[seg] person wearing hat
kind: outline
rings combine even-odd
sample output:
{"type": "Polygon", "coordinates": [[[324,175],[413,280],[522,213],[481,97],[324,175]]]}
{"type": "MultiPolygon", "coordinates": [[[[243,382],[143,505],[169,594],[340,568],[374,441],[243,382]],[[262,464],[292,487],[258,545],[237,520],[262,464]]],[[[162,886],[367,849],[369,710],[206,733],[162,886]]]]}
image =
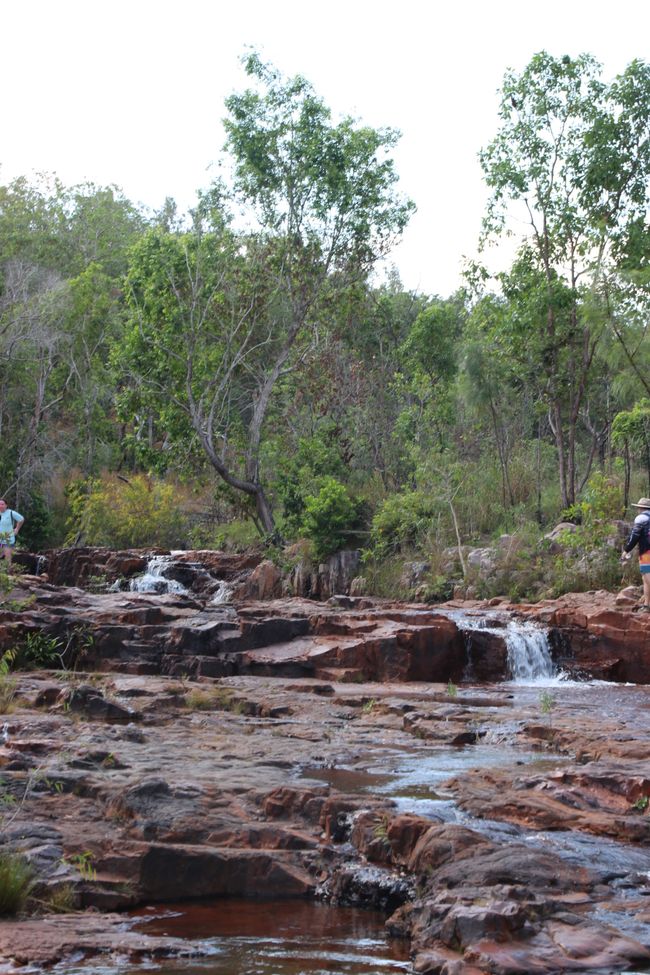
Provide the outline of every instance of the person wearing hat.
{"type": "Polygon", "coordinates": [[[643,603],[640,609],[645,612],[650,612],[650,498],[642,497],[633,507],[641,509],[634,522],[632,530],[623,550],[623,560],[628,560],[633,548],[638,544],[639,556],[639,564],[643,585],[643,603]]]}

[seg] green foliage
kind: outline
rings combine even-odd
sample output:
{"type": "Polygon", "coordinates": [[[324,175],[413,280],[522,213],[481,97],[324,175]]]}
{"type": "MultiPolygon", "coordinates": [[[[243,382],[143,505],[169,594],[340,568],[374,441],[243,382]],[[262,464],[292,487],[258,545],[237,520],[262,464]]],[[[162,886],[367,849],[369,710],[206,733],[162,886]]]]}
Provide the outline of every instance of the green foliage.
{"type": "Polygon", "coordinates": [[[8,714],[12,709],[15,700],[17,683],[15,679],[10,676],[13,668],[16,657],[16,650],[6,650],[0,658],[0,714],[8,714]]]}
{"type": "Polygon", "coordinates": [[[260,544],[259,533],[251,520],[235,520],[223,524],[215,528],[209,538],[209,547],[229,552],[244,552],[260,544]]]}
{"type": "Polygon", "coordinates": [[[90,851],[86,850],[62,859],[62,862],[74,866],[81,876],[86,881],[94,881],[96,878],[96,871],[94,867],[94,854],[90,851]]]}
{"type": "Polygon", "coordinates": [[[315,434],[309,437],[301,437],[292,456],[288,458],[283,468],[281,477],[275,486],[275,492],[283,507],[282,530],[291,537],[296,537],[302,530],[307,498],[320,490],[323,477],[328,476],[341,481],[346,474],[346,470],[337,436],[338,431],[333,423],[326,423],[321,425],[315,434]]]}
{"type": "Polygon", "coordinates": [[[416,490],[399,493],[387,498],[375,515],[371,525],[370,549],[374,558],[381,558],[389,554],[418,546],[429,531],[434,518],[439,511],[439,507],[425,491],[416,490]]]}
{"type": "Polygon", "coordinates": [[[455,699],[458,695],[458,689],[456,685],[449,679],[446,689],[446,693],[449,698],[455,699]]]}
{"type": "Polygon", "coordinates": [[[61,667],[64,648],[63,642],[58,638],[42,631],[27,633],[15,652],[15,666],[21,669],[49,669],[61,667]]]}
{"type": "Polygon", "coordinates": [[[185,542],[187,534],[187,516],[184,509],[185,498],[173,485],[142,475],[135,475],[127,480],[106,474],[102,479],[93,478],[71,484],[67,492],[71,511],[68,523],[68,541],[72,542],[81,535],[88,544],[105,545],[116,548],[146,546],[178,547],[185,542]]]}
{"type": "Polygon", "coordinates": [[[644,398],[634,404],[631,410],[621,411],[614,418],[612,425],[612,444],[616,447],[629,451],[632,456],[640,459],[646,468],[648,485],[650,491],[650,399],[644,398]]]}
{"type": "Polygon", "coordinates": [[[462,295],[458,295],[455,299],[434,301],[419,313],[400,348],[400,357],[411,367],[416,363],[428,377],[432,385],[441,382],[449,382],[455,377],[458,363],[458,341],[462,333],[463,323],[466,313],[462,295]]]}
{"type": "Polygon", "coordinates": [[[551,723],[553,710],[554,710],[556,703],[555,696],[550,692],[545,690],[540,694],[539,701],[540,710],[543,715],[548,716],[549,723],[551,723]]]}
{"type": "Polygon", "coordinates": [[[611,522],[623,514],[623,502],[622,485],[616,476],[609,476],[597,471],[590,477],[581,500],[563,513],[564,519],[577,522],[582,529],[564,538],[567,545],[579,546],[585,538],[597,544],[604,541],[611,532],[611,522]]]}
{"type": "Polygon", "coordinates": [[[245,70],[256,86],[226,99],[227,117],[224,122],[228,148],[235,163],[235,188],[244,200],[255,207],[261,226],[282,235],[297,264],[301,259],[294,249],[296,241],[311,261],[325,258],[339,271],[355,266],[369,266],[386,250],[404,228],[414,207],[410,201],[400,200],[394,190],[397,177],[387,152],[395,146],[399,134],[392,130],[356,126],[350,117],[335,125],[330,122],[330,111],[303,77],[285,78],[272,66],[264,64],[255,52],[243,58],[245,70]]]}
{"type": "Polygon", "coordinates": [[[24,856],[6,851],[0,851],[0,915],[13,915],[18,913],[24,908],[32,886],[34,874],[33,869],[24,856]]]}
{"type": "Polygon", "coordinates": [[[274,535],[274,518],[265,488],[263,428],[273,410],[280,378],[293,370],[302,375],[308,351],[318,342],[320,327],[328,332],[333,310],[343,308],[372,266],[401,234],[413,207],[395,193],[396,174],[389,154],[398,139],[395,132],[356,126],[350,118],[332,125],[329,111],[303,78],[286,79],[252,53],[243,62],[254,87],[226,99],[226,148],[233,160],[234,184],[230,202],[219,183],[200,196],[189,226],[181,229],[170,219],[160,220],[132,249],[126,292],[129,319],[124,337],[113,349],[115,369],[129,377],[120,394],[120,414],[131,427],[131,444],[136,462],[152,465],[195,461],[199,452],[230,487],[254,501],[254,516],[263,535],[274,535]],[[258,220],[258,233],[236,234],[229,223],[229,202],[243,207],[258,220]]]}
{"type": "MultiPolygon", "coordinates": [[[[398,194],[393,156],[398,134],[334,117],[305,78],[287,78],[252,54],[245,59],[246,88],[226,101],[226,134],[233,184],[214,183],[184,216],[170,199],[152,221],[138,212],[115,187],[64,186],[55,178],[19,179],[0,186],[0,459],[5,489],[27,520],[19,541],[34,550],[63,539],[108,545],[249,547],[261,536],[280,547],[280,536],[290,541],[308,535],[316,558],[360,538],[359,526],[373,520],[365,571],[371,591],[396,596],[406,557],[430,563],[417,598],[441,598],[462,580],[476,595],[538,596],[543,592],[617,584],[621,576],[609,526],[626,500],[650,478],[650,233],[648,229],[650,66],[636,60],[609,84],[592,56],[556,58],[542,51],[520,72],[507,72],[501,94],[499,129],[481,157],[491,196],[485,222],[486,237],[511,227],[521,234],[512,266],[494,282],[478,263],[467,273],[468,289],[446,298],[405,291],[394,268],[375,286],[368,274],[402,232],[413,206],[398,194]],[[515,539],[489,577],[461,565],[450,549],[491,545],[503,533],[515,539]],[[538,540],[563,511],[580,524],[556,556],[538,540]],[[188,486],[212,470],[224,487],[204,504],[188,486]],[[614,487],[592,480],[581,498],[580,484],[597,465],[614,487]],[[70,480],[68,529],[63,488],[70,480]],[[248,213],[245,228],[232,214],[248,213]]],[[[4,609],[20,611],[24,604],[2,599],[4,609]]]]}
{"type": "MultiPolygon", "coordinates": [[[[631,237],[629,229],[646,216],[650,183],[650,144],[646,135],[650,118],[650,65],[635,60],[609,86],[600,79],[601,67],[591,55],[556,58],[542,51],[534,56],[521,73],[507,72],[501,89],[500,130],[481,156],[486,181],[492,192],[484,225],[486,237],[503,232],[507,220],[520,215],[528,232],[511,272],[501,277],[506,304],[497,334],[505,354],[509,346],[525,371],[527,361],[533,387],[553,418],[551,427],[556,443],[566,462],[557,466],[563,502],[567,506],[576,501],[578,426],[585,409],[600,397],[607,374],[608,322],[623,342],[609,288],[603,301],[602,278],[616,278],[616,260],[622,260],[631,237]]],[[[642,303],[645,297],[638,289],[631,305],[642,303]]],[[[627,359],[635,362],[628,348],[627,359]]]]}
{"type": "Polygon", "coordinates": [[[304,510],[301,529],[303,535],[313,543],[315,559],[320,560],[342,548],[349,547],[354,541],[359,524],[360,508],[359,502],[353,498],[345,485],[331,477],[324,477],[321,481],[318,493],[313,495],[307,495],[304,500],[304,510]]]}
{"type": "Polygon", "coordinates": [[[45,547],[50,537],[52,519],[50,509],[43,495],[36,491],[32,491],[24,511],[25,522],[20,532],[19,539],[21,544],[32,552],[36,552],[45,547]]]}
{"type": "Polygon", "coordinates": [[[623,508],[621,484],[617,477],[608,477],[598,472],[591,477],[580,502],[564,513],[566,518],[572,518],[580,522],[573,531],[563,532],[561,540],[563,552],[555,559],[553,589],[556,595],[566,591],[586,591],[596,588],[615,588],[621,581],[620,546],[612,521],[620,517],[623,508]]]}

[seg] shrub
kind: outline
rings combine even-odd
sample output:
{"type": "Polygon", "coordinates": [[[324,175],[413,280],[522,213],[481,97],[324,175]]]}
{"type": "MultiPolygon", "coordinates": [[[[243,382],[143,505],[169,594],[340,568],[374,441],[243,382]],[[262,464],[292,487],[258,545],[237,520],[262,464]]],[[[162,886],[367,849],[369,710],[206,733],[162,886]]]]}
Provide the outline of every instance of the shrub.
{"type": "Polygon", "coordinates": [[[302,534],[313,543],[315,559],[320,560],[349,544],[350,538],[358,527],[360,515],[360,503],[352,497],[346,486],[332,477],[324,477],[318,494],[306,496],[302,525],[302,534]]]}
{"type": "Polygon", "coordinates": [[[71,883],[67,883],[48,891],[43,906],[46,912],[56,914],[65,913],[69,913],[75,910],[78,905],[78,898],[71,883]]]}
{"type": "Polygon", "coordinates": [[[64,645],[60,639],[42,632],[33,632],[27,634],[21,644],[16,648],[15,665],[18,669],[47,669],[62,666],[62,655],[64,651],[64,645]]]}
{"type": "Polygon", "coordinates": [[[175,486],[143,475],[134,475],[127,481],[111,474],[74,483],[67,489],[71,512],[66,543],[72,544],[80,534],[88,544],[103,545],[119,548],[153,545],[164,547],[179,547],[187,538],[187,515],[184,509],[185,498],[175,486]]]}
{"type": "Polygon", "coordinates": [[[51,527],[51,514],[43,496],[33,491],[28,501],[22,507],[21,513],[25,516],[25,523],[19,534],[20,544],[33,552],[45,547],[50,537],[51,527]]]}
{"type": "Polygon", "coordinates": [[[439,505],[431,498],[430,494],[419,490],[415,490],[389,496],[373,518],[371,530],[371,552],[374,557],[379,558],[409,548],[417,549],[424,546],[426,536],[430,534],[439,505]]]}
{"type": "Polygon", "coordinates": [[[14,853],[4,851],[0,853],[0,915],[15,914],[22,910],[25,904],[33,883],[33,871],[31,866],[24,857],[14,853]]]}
{"type": "MultiPolygon", "coordinates": [[[[307,497],[315,494],[320,490],[324,477],[340,480],[346,476],[346,468],[341,455],[340,432],[336,424],[331,421],[323,421],[319,429],[312,436],[299,438],[294,451],[283,458],[281,475],[273,486],[273,493],[282,504],[282,515],[280,521],[281,531],[289,537],[295,537],[301,533],[306,507],[307,497]]],[[[286,450],[278,445],[277,449],[284,454],[286,450]]]]}
{"type": "Polygon", "coordinates": [[[619,559],[620,545],[610,543],[616,539],[616,531],[611,522],[620,516],[623,506],[623,491],[618,479],[598,472],[590,477],[582,500],[565,513],[565,517],[570,517],[578,523],[574,531],[563,533],[561,539],[564,550],[555,560],[551,590],[557,595],[567,591],[586,591],[597,588],[612,589],[618,587],[621,582],[622,570],[619,559]]]}
{"type": "MultiPolygon", "coordinates": [[[[208,547],[213,547],[220,550],[231,552],[243,552],[260,543],[259,533],[251,520],[236,520],[221,525],[214,530],[208,540],[208,547]]],[[[190,535],[193,540],[194,535],[190,535]]]]}
{"type": "Polygon", "coordinates": [[[6,714],[13,710],[17,683],[15,679],[10,676],[16,655],[15,650],[7,650],[0,658],[0,714],[6,714]]]}

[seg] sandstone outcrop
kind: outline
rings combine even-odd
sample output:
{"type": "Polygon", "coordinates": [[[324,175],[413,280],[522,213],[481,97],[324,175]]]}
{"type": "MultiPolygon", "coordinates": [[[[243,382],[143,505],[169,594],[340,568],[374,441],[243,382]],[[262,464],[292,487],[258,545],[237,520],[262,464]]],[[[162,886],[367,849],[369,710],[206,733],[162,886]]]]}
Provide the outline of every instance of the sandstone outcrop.
{"type": "MultiPolygon", "coordinates": [[[[507,619],[537,620],[549,628],[556,661],[568,671],[650,684],[650,620],[608,593],[580,594],[532,606],[497,601],[436,607],[337,595],[324,602],[299,598],[238,598],[250,584],[258,597],[277,594],[278,575],[259,559],[181,552],[173,570],[185,593],[97,592],[51,581],[58,571],[95,590],[97,556],[50,563],[51,579],[25,574],[0,606],[0,648],[45,656],[50,668],[16,673],[7,684],[8,708],[0,720],[0,845],[27,857],[34,870],[39,905],[67,903],[83,913],[0,923],[0,964],[51,964],[73,953],[118,952],[131,959],[201,952],[197,943],[136,934],[111,912],[145,904],[215,896],[311,898],[376,906],[387,914],[389,930],[411,940],[414,972],[468,975],[585,972],[603,974],[650,966],[650,912],[645,905],[650,873],[650,687],[565,684],[546,691],[493,682],[508,678],[507,619]]],[[[135,552],[105,559],[103,587],[143,570],[135,552]]]]}
{"type": "MultiPolygon", "coordinates": [[[[0,788],[13,798],[14,813],[4,815],[4,844],[27,855],[37,874],[36,894],[42,904],[66,888],[79,907],[111,911],[139,904],[208,896],[314,897],[377,906],[389,913],[388,930],[411,939],[415,972],[479,973],[623,972],[634,965],[648,965],[650,931],[646,940],[638,940],[638,908],[630,900],[630,889],[646,890],[650,853],[646,850],[648,816],[642,801],[650,791],[647,760],[628,757],[623,770],[612,725],[605,727],[601,713],[575,711],[575,704],[559,706],[554,714],[552,751],[535,734],[538,705],[535,697],[514,701],[510,689],[464,690],[451,700],[442,685],[324,683],[313,680],[240,676],[217,680],[109,674],[18,675],[17,707],[6,717],[4,746],[0,749],[0,788]],[[390,787],[397,755],[405,756],[408,769],[423,763],[419,789],[435,797],[438,787],[426,789],[427,769],[438,755],[445,761],[461,727],[476,730],[475,742],[457,751],[466,773],[443,783],[445,796],[455,795],[468,816],[463,823],[450,820],[449,800],[439,796],[425,815],[400,809],[390,787]],[[616,860],[594,858],[591,846],[564,858],[555,831],[618,837],[616,860]],[[500,768],[472,767],[473,747],[488,748],[518,728],[510,763],[500,768]],[[593,763],[574,765],[571,755],[579,734],[585,751],[591,746],[602,757],[593,763]],[[602,920],[636,911],[637,936],[602,920]],[[109,711],[87,709],[93,696],[127,710],[129,719],[117,719],[109,711]],[[415,713],[440,727],[435,741],[419,735],[415,713]],[[527,750],[533,740],[541,747],[539,768],[527,750]],[[77,692],[87,706],[74,712],[67,705],[77,692]]],[[[0,923],[0,961],[49,963],[72,954],[72,926],[80,932],[74,948],[85,952],[120,950],[127,957],[200,952],[200,947],[168,938],[136,941],[125,920],[120,931],[113,915],[82,915],[0,923]]],[[[628,717],[645,698],[645,688],[629,688],[628,717]]],[[[637,732],[647,744],[650,733],[646,720],[637,732]]]]}

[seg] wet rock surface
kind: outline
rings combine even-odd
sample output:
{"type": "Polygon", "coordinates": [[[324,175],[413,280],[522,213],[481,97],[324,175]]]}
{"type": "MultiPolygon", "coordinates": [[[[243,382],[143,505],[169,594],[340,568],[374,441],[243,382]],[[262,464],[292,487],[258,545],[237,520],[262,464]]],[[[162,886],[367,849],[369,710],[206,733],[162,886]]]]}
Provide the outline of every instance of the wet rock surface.
{"type": "MultiPolygon", "coordinates": [[[[650,688],[568,684],[548,688],[463,682],[506,676],[507,647],[490,607],[490,631],[464,630],[461,617],[445,610],[348,597],[321,604],[299,599],[213,604],[195,594],[91,593],[26,575],[11,595],[12,607],[0,612],[0,642],[8,648],[32,632],[58,638],[61,660],[51,670],[16,673],[13,703],[0,720],[0,845],[27,856],[36,874],[32,908],[68,912],[0,922],[0,965],[47,965],[74,954],[116,954],[133,959],[201,951],[189,942],[134,935],[121,911],[143,904],[203,897],[321,898],[339,903],[380,907],[391,931],[411,940],[414,972],[458,974],[650,970],[650,761],[650,688]]],[[[607,616],[608,651],[626,613],[636,633],[636,614],[585,596],[513,611],[581,632],[574,651],[562,651],[581,668],[580,640],[595,637],[607,616]]],[[[635,653],[641,668],[650,648],[638,641],[635,653]]],[[[486,607],[463,606],[462,613],[481,614],[486,607]]],[[[595,641],[588,652],[599,660],[595,641]]]]}
{"type": "MultiPolygon", "coordinates": [[[[37,874],[36,896],[42,906],[63,890],[80,910],[116,911],[144,903],[217,896],[324,898],[340,903],[378,907],[386,912],[390,931],[411,938],[415,972],[615,972],[650,963],[649,909],[645,907],[650,859],[646,802],[650,784],[646,759],[632,756],[599,705],[604,688],[592,687],[559,689],[551,723],[540,719],[537,691],[503,687],[463,688],[451,699],[442,685],[374,683],[358,684],[248,676],[185,680],[165,676],[35,673],[18,676],[17,707],[5,718],[5,743],[0,752],[0,788],[14,799],[4,816],[2,844],[27,855],[37,874]],[[109,715],[67,708],[71,695],[89,686],[104,700],[129,709],[137,701],[138,721],[112,723],[109,715]],[[435,740],[420,735],[412,714],[424,715],[441,729],[435,740]],[[476,745],[452,746],[459,725],[477,730],[476,745]]],[[[124,919],[84,914],[0,923],[0,961],[43,964],[72,954],[71,932],[80,917],[75,947],[87,954],[120,950],[125,954],[192,952],[191,944],[139,941],[137,951],[124,919]]],[[[619,688],[613,710],[630,718],[650,703],[646,688],[619,688]]],[[[637,744],[648,741],[647,717],[636,729],[637,744]]]]}

